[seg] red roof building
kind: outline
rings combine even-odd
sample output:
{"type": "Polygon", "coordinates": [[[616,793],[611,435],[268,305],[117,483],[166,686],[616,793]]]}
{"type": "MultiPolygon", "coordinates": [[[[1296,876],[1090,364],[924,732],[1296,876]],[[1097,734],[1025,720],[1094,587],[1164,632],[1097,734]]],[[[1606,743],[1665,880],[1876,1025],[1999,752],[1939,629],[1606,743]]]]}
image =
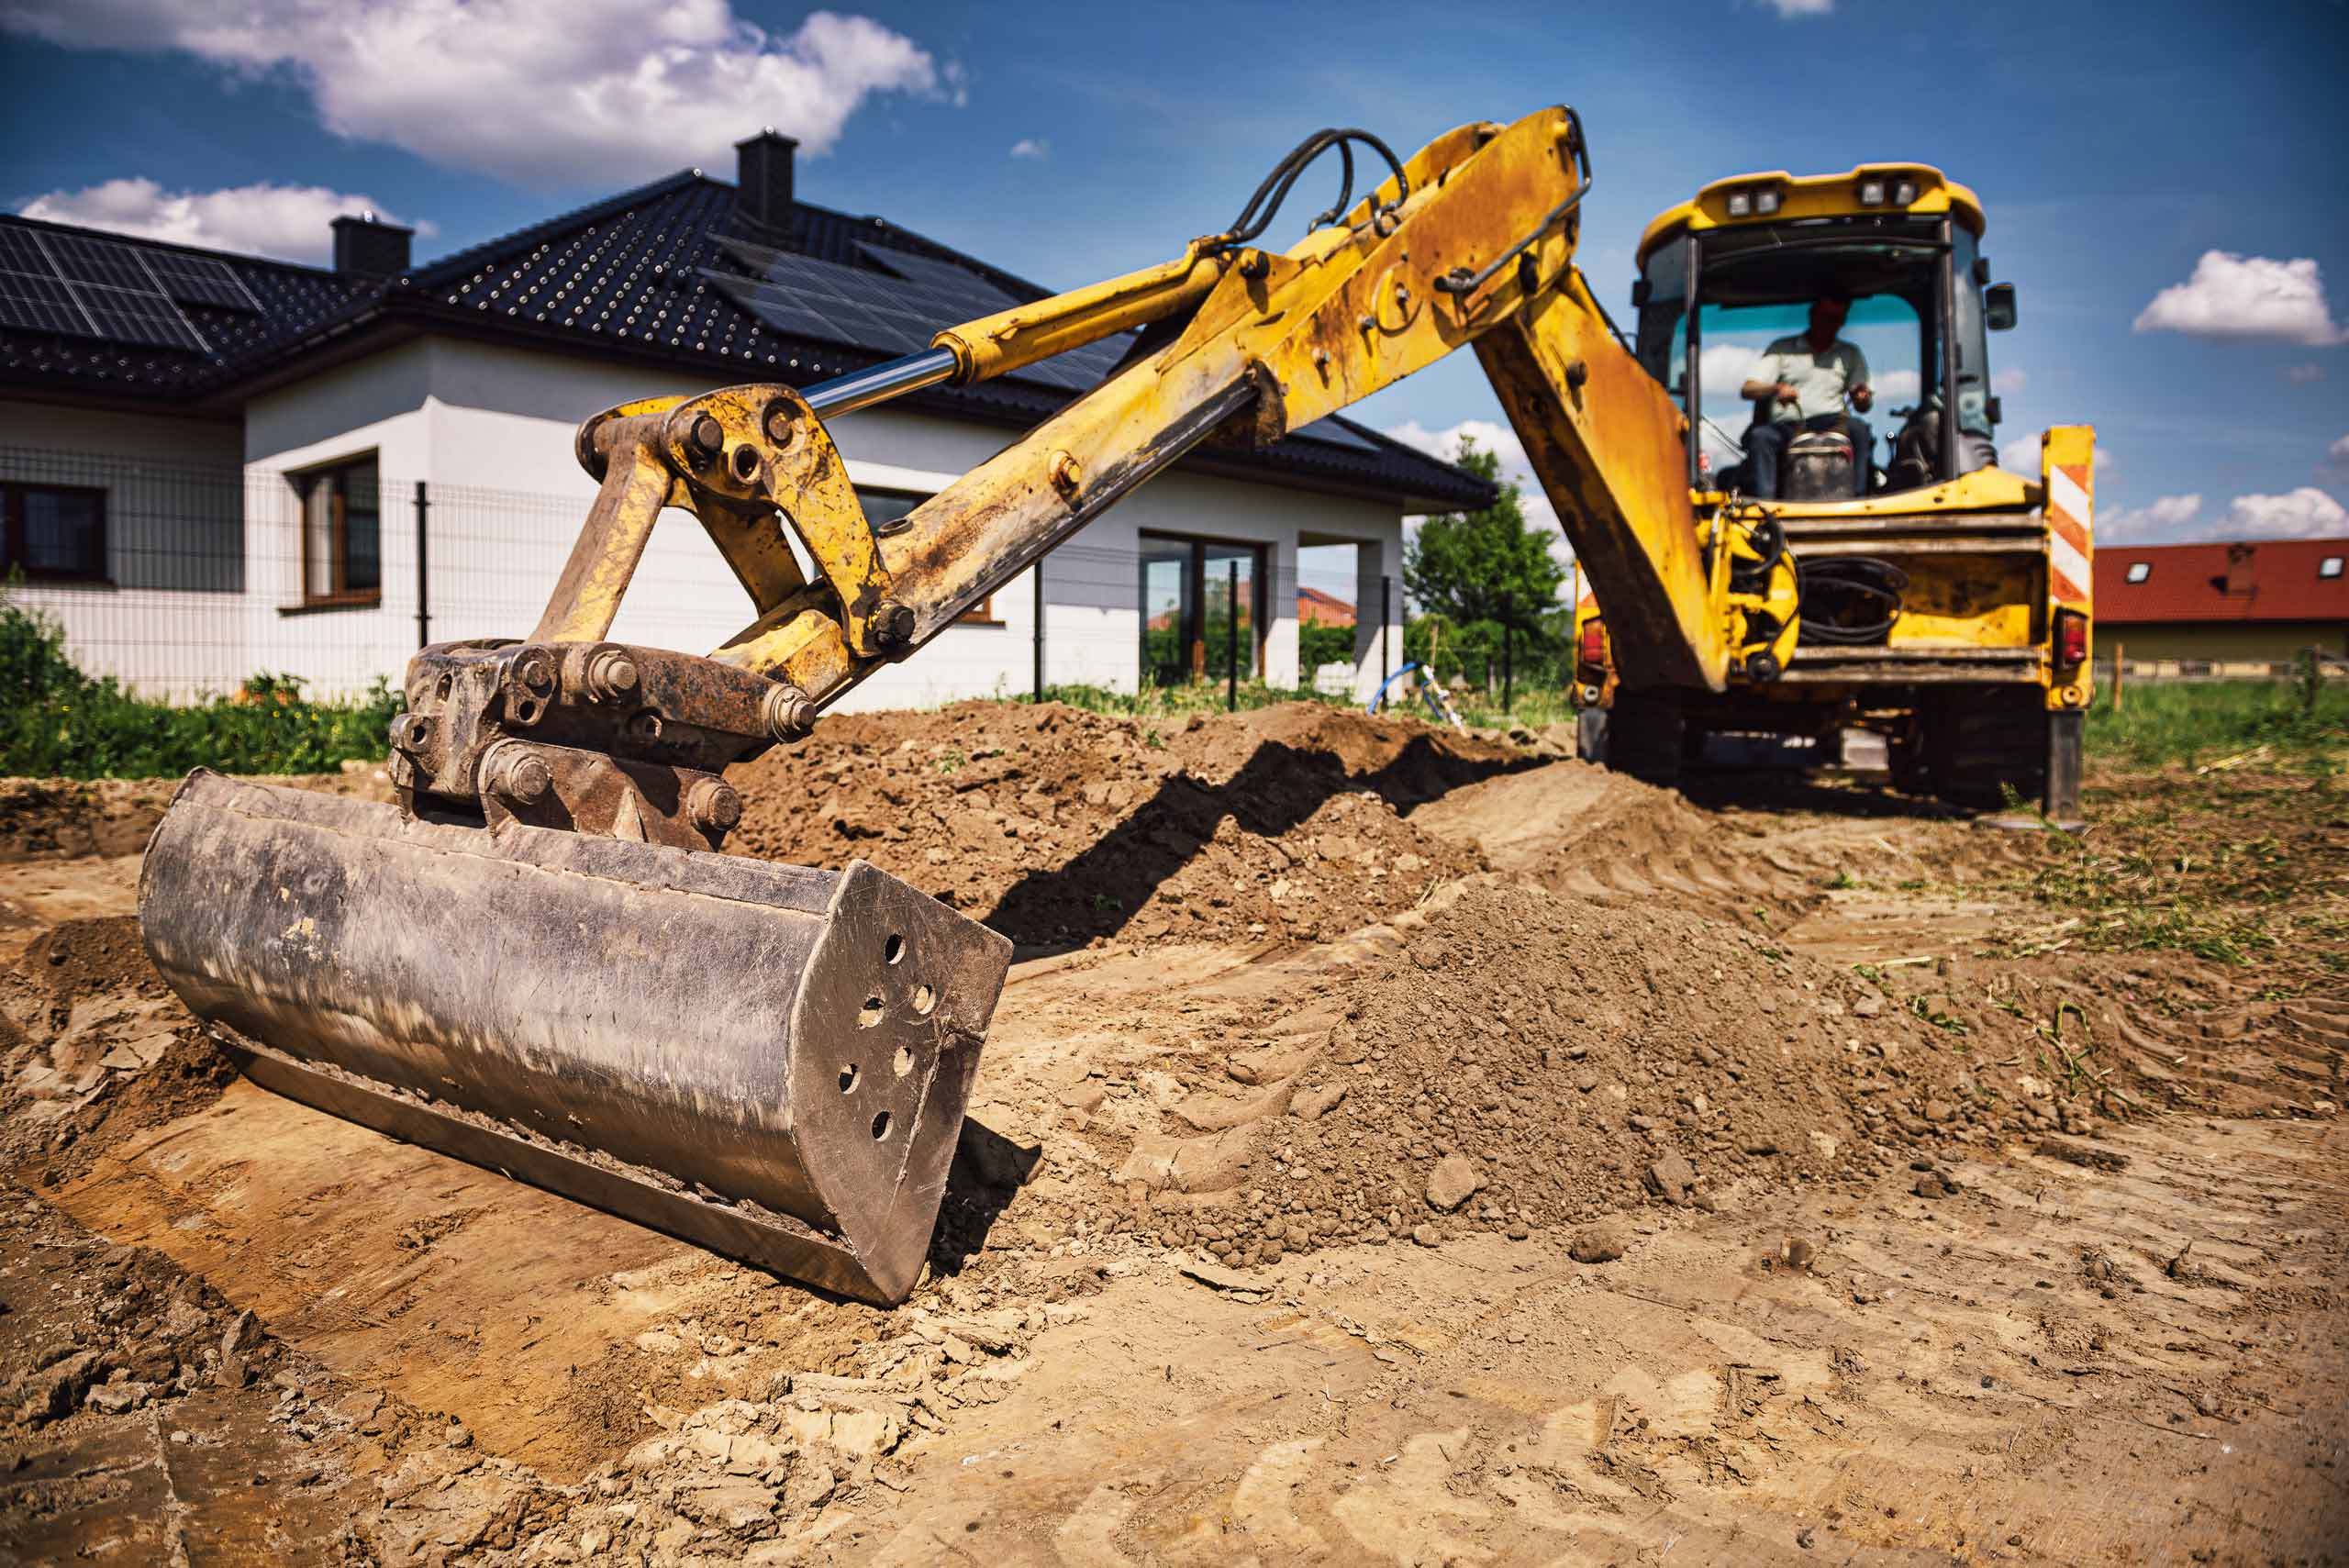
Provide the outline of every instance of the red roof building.
{"type": "Polygon", "coordinates": [[[1352,628],[1356,623],[1356,612],[1353,605],[1316,588],[1300,584],[1298,591],[1297,617],[1300,625],[1319,625],[1352,628]]]}
{"type": "Polygon", "coordinates": [[[2310,645],[2349,654],[2349,538],[2144,546],[2101,545],[2094,560],[2094,605],[2102,655],[2121,643],[2132,666],[2149,660],[2206,664],[2288,662],[2310,645]]]}

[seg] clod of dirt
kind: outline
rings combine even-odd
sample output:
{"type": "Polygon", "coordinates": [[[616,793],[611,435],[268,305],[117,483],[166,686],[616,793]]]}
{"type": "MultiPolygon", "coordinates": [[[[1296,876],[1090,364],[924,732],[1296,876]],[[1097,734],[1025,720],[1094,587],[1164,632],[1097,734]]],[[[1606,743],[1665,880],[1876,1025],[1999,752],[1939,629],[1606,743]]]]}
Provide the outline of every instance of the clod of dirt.
{"type": "Polygon", "coordinates": [[[1576,1262],[1592,1265],[1621,1259],[1629,1247],[1630,1228],[1620,1220],[1609,1218],[1584,1228],[1576,1232],[1569,1247],[1569,1256],[1576,1262]]]}

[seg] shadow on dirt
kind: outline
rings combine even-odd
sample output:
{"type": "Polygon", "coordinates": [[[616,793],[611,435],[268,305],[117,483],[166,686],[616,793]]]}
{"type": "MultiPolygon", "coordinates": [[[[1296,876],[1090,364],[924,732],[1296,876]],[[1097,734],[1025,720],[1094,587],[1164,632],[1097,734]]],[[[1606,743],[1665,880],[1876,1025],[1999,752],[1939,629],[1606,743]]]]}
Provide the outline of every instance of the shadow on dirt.
{"type": "Polygon", "coordinates": [[[1274,840],[1297,828],[1330,799],[1353,790],[1378,795],[1400,816],[1450,791],[1499,774],[1542,764],[1532,756],[1488,760],[1464,759],[1416,735],[1384,766],[1357,774],[1326,751],[1307,751],[1272,740],[1260,745],[1235,773],[1220,784],[1207,783],[1186,771],[1165,777],[1156,793],[1082,852],[1057,867],[1027,872],[981,919],[1014,940],[1023,958],[1074,948],[1121,930],[1161,885],[1206,851],[1227,816],[1245,834],[1274,840]]]}
{"type": "Polygon", "coordinates": [[[1857,818],[1943,821],[1971,819],[1979,813],[1931,797],[1899,793],[1880,780],[1782,769],[1713,767],[1685,772],[1678,782],[1678,791],[1691,805],[1706,810],[1737,809],[1771,812],[1802,812],[1857,818]]]}
{"type": "Polygon", "coordinates": [[[933,1272],[945,1275],[958,1274],[968,1261],[982,1252],[994,1225],[1041,1162],[1041,1145],[1020,1145],[974,1118],[967,1118],[963,1125],[930,1247],[930,1261],[933,1272]]]}

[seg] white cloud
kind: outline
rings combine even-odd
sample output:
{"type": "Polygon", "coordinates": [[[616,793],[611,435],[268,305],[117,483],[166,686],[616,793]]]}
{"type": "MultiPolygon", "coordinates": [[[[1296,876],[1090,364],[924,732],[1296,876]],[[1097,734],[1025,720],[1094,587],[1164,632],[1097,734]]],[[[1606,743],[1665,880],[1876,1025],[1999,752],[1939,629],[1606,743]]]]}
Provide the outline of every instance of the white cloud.
{"type": "Polygon", "coordinates": [[[227,7],[213,0],[4,0],[0,27],[72,47],[184,51],[244,75],[284,74],[307,89],[322,125],[341,137],[397,146],[440,163],[534,183],[591,183],[607,188],[694,163],[729,167],[731,144],[768,125],[799,139],[810,155],[827,151],[864,100],[882,92],[961,99],[962,75],[906,37],[867,17],[818,10],[781,37],[735,15],[730,0],[684,0],[651,7],[621,0],[252,0],[227,7]]]}
{"type": "Polygon", "coordinates": [[[2294,385],[2310,384],[2323,379],[2324,373],[2322,365],[2312,362],[2308,362],[2287,367],[2280,373],[2288,383],[2294,385]]]}
{"type": "Polygon", "coordinates": [[[1828,15],[1832,12],[1834,0],[1764,0],[1783,20],[1828,15]]]}
{"type": "Polygon", "coordinates": [[[2176,542],[2189,535],[2202,506],[2202,496],[2197,493],[2159,497],[2148,506],[2136,509],[2119,509],[2099,514],[2094,520],[2097,541],[2110,544],[2176,542]]]}
{"type": "Polygon", "coordinates": [[[1914,402],[1920,391],[1920,374],[1915,370],[1898,369],[1876,376],[1872,384],[1876,398],[1886,404],[1914,402]]]}
{"type": "Polygon", "coordinates": [[[2236,497],[2214,537],[2231,539],[2302,539],[2349,534],[2349,511],[2327,493],[2313,486],[2300,486],[2280,495],[2249,495],[2236,497]]]}
{"type": "MultiPolygon", "coordinates": [[[[2010,439],[1998,448],[1998,463],[2001,467],[2029,477],[2038,476],[2042,467],[2043,432],[2018,436],[2010,439]]],[[[2101,443],[2093,448],[2092,473],[2105,474],[2110,463],[2110,449],[2101,443]]]]}
{"type": "Polygon", "coordinates": [[[1752,365],[1760,356],[1755,349],[1731,342],[1706,346],[1700,352],[1699,373],[1701,384],[1708,394],[1733,397],[1737,388],[1742,384],[1752,365]]]}
{"type": "MultiPolygon", "coordinates": [[[[1501,479],[1520,484],[1522,511],[1529,527],[1545,534],[1553,554],[1562,564],[1573,562],[1573,551],[1560,527],[1554,508],[1532,472],[1524,448],[1512,428],[1488,420],[1471,418],[1440,430],[1431,430],[1415,419],[1386,428],[1385,435],[1447,462],[1458,459],[1463,436],[1474,441],[1477,448],[1498,455],[1501,479]]],[[[1568,587],[1561,585],[1562,598],[1568,587]]]]}
{"type": "MultiPolygon", "coordinates": [[[[330,221],[337,216],[372,211],[387,222],[402,222],[368,196],[317,187],[261,183],[211,191],[165,191],[152,179],[116,179],[76,191],[56,190],[28,200],[20,210],[28,217],[182,244],[306,261],[324,261],[330,253],[330,221]]],[[[420,235],[438,232],[432,223],[414,224],[420,235]]]]}
{"type": "Polygon", "coordinates": [[[2207,521],[2202,518],[2202,496],[2191,494],[2160,498],[2147,507],[2099,515],[2095,528],[2099,543],[2210,542],[2251,539],[2305,539],[2349,534],[2349,510],[2321,488],[2302,486],[2280,495],[2254,494],[2236,496],[2220,517],[2207,521]]]}
{"type": "Polygon", "coordinates": [[[2349,475],[2349,435],[2344,435],[2330,444],[2321,468],[2324,472],[2335,474],[2349,475]]]}
{"type": "Polygon", "coordinates": [[[1014,159],[1033,160],[1044,160],[1050,157],[1050,142],[1042,139],[1024,138],[1014,143],[1008,155],[1014,159]]]}
{"type": "Polygon", "coordinates": [[[2029,378],[2025,371],[2018,367],[2006,369],[1994,373],[1992,380],[1992,391],[2001,395],[2012,395],[2022,391],[2028,384],[2029,378]]]}
{"type": "Polygon", "coordinates": [[[2213,250],[2202,254],[2189,281],[2162,290],[2134,320],[2135,331],[2170,330],[2207,338],[2283,340],[2310,346],[2333,346],[2349,339],[2332,317],[2316,260],[2307,258],[2282,260],[2213,250]]]}

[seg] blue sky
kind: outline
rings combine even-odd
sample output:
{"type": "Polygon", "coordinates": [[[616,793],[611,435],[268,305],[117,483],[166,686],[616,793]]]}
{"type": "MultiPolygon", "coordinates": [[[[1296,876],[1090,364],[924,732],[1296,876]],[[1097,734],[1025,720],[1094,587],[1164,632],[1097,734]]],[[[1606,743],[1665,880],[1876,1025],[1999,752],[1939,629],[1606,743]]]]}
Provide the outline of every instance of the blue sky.
{"type": "MultiPolygon", "coordinates": [[[[730,172],[730,141],[770,122],[804,139],[798,185],[806,200],[887,217],[1050,285],[1070,285],[1161,259],[1231,216],[1269,163],[1319,126],[1363,126],[1406,152],[1451,125],[1566,101],[1583,112],[1598,165],[1580,261],[1610,306],[1627,297],[1635,237],[1648,217],[1714,177],[1761,168],[1822,172],[1878,157],[1937,162],[1984,196],[1995,270],[2021,287],[2022,327],[1992,341],[2011,442],[2058,421],[2099,428],[2099,533],[2108,540],[2349,532],[2349,174],[2338,95],[2349,70],[2349,5],[2320,0],[2240,11],[2182,4],[1917,6],[1891,0],[1647,0],[1636,6],[860,6],[828,14],[741,0],[685,0],[652,9],[618,0],[0,0],[1,136],[11,151],[0,198],[15,209],[315,260],[331,210],[363,204],[423,226],[422,256],[457,248],[689,163],[730,172]]],[[[1459,355],[1355,410],[1368,423],[1440,446],[1462,428],[1506,438],[1471,356],[1459,355]]]]}

